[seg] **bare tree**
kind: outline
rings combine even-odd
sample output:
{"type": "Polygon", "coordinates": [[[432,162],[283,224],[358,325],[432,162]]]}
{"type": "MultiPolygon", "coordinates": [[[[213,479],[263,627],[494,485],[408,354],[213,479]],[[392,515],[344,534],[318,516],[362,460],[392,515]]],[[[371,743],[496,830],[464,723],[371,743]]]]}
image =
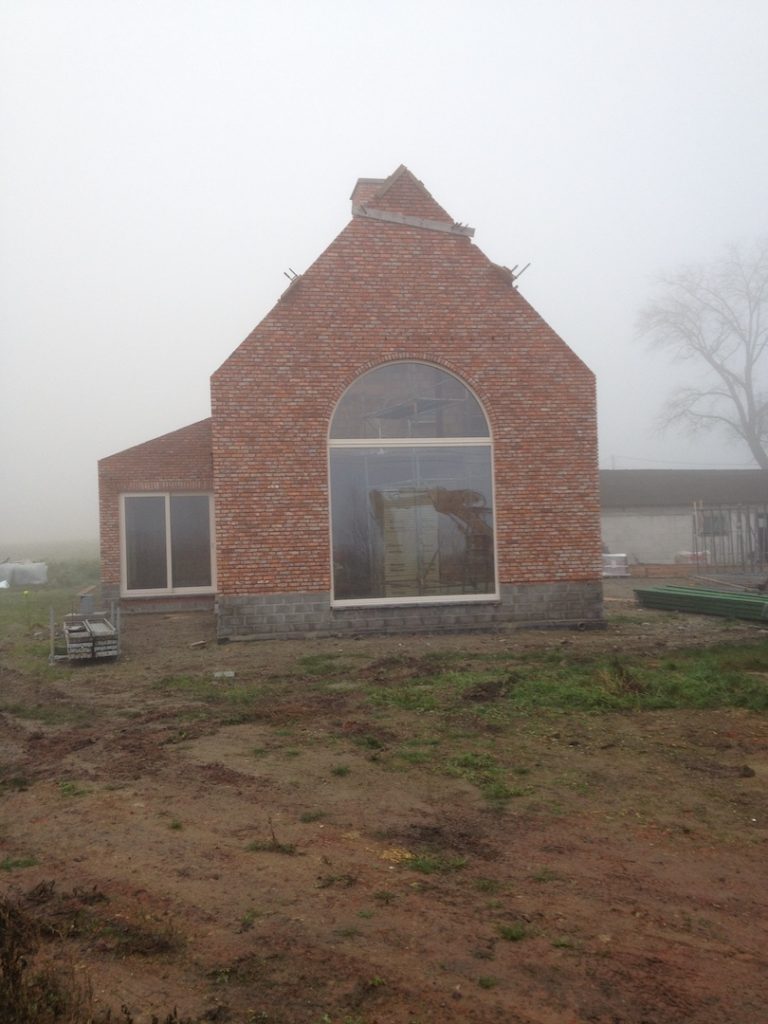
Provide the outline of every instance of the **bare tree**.
{"type": "Polygon", "coordinates": [[[678,389],[668,400],[663,415],[663,425],[681,425],[693,431],[718,427],[744,441],[758,465],[768,473],[768,278],[768,236],[749,249],[734,246],[726,249],[722,257],[712,264],[684,268],[672,275],[659,277],[657,294],[640,314],[640,330],[655,346],[668,350],[675,360],[699,364],[692,375],[701,379],[678,389]]]}

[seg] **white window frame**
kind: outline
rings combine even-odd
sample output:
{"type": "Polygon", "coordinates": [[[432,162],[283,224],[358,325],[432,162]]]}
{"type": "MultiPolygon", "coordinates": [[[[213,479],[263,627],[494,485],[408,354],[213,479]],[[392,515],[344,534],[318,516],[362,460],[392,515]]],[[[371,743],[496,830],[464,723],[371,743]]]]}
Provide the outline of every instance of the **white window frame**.
{"type": "MultiPolygon", "coordinates": [[[[442,366],[422,360],[401,360],[391,361],[399,363],[415,363],[434,367],[458,380],[476,400],[485,417],[489,432],[487,436],[478,437],[414,438],[372,438],[338,439],[331,437],[331,430],[338,406],[351,387],[362,377],[380,367],[372,367],[362,372],[345,390],[335,406],[328,425],[327,468],[329,517],[328,515],[331,594],[331,607],[339,609],[361,607],[393,606],[462,605],[469,603],[498,603],[500,599],[498,571],[498,538],[495,495],[495,462],[493,437],[491,424],[482,402],[472,388],[461,377],[442,366]],[[419,595],[408,597],[394,597],[335,599],[334,592],[333,535],[333,499],[331,483],[331,453],[332,449],[397,448],[429,447],[438,448],[480,446],[489,448],[491,471],[491,502],[493,520],[494,591],[478,594],[419,595]]],[[[378,366],[391,365],[384,362],[378,366]]]]}
{"type": "Polygon", "coordinates": [[[125,492],[120,495],[120,543],[121,577],[120,593],[122,597],[145,597],[177,595],[215,594],[216,588],[215,523],[214,495],[211,491],[157,491],[125,492]],[[171,518],[171,497],[203,496],[208,497],[211,580],[211,586],[199,587],[141,589],[129,590],[127,584],[127,539],[125,525],[125,498],[161,497],[165,498],[166,575],[166,579],[172,581],[171,518]]]}

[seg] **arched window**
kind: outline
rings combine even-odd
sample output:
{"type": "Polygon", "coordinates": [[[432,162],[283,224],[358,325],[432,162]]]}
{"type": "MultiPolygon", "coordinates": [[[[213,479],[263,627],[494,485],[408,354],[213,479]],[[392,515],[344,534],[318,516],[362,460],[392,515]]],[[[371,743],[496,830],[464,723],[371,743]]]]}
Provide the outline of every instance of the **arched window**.
{"type": "Polygon", "coordinates": [[[457,377],[431,364],[393,361],[365,373],[349,387],[337,405],[330,427],[330,487],[332,530],[333,604],[398,603],[488,599],[496,596],[491,439],[487,419],[477,399],[457,377]]]}

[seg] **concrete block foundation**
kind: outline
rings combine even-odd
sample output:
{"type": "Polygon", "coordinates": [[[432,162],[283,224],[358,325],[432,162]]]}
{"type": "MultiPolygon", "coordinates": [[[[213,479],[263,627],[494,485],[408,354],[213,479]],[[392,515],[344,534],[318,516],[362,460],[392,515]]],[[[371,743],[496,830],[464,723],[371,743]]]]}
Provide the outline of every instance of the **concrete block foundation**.
{"type": "Polygon", "coordinates": [[[599,581],[570,581],[541,584],[515,584],[502,586],[500,600],[486,603],[446,603],[431,605],[370,606],[351,608],[331,608],[329,592],[220,596],[216,600],[218,638],[222,640],[237,638],[270,639],[308,636],[477,631],[521,627],[600,628],[604,626],[603,614],[602,585],[599,581]]]}

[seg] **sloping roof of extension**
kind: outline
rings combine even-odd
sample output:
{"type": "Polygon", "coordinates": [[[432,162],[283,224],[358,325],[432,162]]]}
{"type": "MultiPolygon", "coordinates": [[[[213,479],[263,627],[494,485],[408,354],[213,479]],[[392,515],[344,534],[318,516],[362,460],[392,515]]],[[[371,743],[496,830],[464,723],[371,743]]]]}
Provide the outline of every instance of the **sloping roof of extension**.
{"type": "Polygon", "coordinates": [[[688,506],[696,502],[716,505],[753,504],[768,504],[768,475],[760,470],[600,470],[601,507],[604,511],[610,509],[650,507],[656,508],[688,506]]]}
{"type": "Polygon", "coordinates": [[[101,479],[118,478],[127,486],[127,480],[134,480],[133,486],[138,488],[146,478],[152,482],[150,488],[155,490],[158,482],[164,482],[171,486],[181,482],[183,486],[191,486],[190,481],[205,482],[212,478],[212,445],[211,432],[212,422],[210,417],[98,460],[101,479]]]}

